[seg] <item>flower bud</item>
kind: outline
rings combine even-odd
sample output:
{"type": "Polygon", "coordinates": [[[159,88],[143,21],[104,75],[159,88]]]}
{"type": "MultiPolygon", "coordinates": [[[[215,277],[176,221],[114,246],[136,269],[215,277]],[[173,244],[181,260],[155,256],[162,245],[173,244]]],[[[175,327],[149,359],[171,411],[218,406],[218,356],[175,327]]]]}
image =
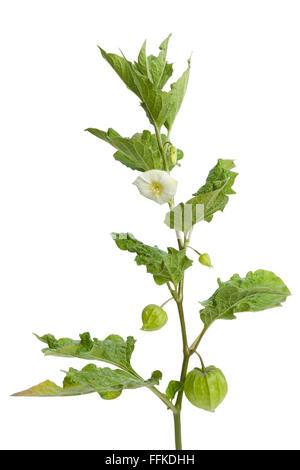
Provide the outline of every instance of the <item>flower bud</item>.
{"type": "Polygon", "coordinates": [[[177,149],[173,146],[171,146],[170,153],[170,158],[172,165],[175,165],[177,162],[177,149]]]}
{"type": "Polygon", "coordinates": [[[203,265],[207,266],[211,268],[212,267],[211,260],[209,254],[205,253],[206,254],[201,254],[199,258],[199,262],[203,265]]]}
{"type": "Polygon", "coordinates": [[[161,329],[167,322],[168,319],[167,314],[162,308],[156,305],[152,304],[150,304],[143,309],[142,315],[142,319],[143,325],[141,329],[145,331],[153,331],[161,329]]]}
{"type": "Polygon", "coordinates": [[[209,411],[213,412],[224,399],[227,393],[227,383],[225,377],[221,371],[213,366],[211,366],[204,369],[195,368],[189,372],[186,378],[184,386],[184,391],[187,398],[194,406],[209,411]]]}

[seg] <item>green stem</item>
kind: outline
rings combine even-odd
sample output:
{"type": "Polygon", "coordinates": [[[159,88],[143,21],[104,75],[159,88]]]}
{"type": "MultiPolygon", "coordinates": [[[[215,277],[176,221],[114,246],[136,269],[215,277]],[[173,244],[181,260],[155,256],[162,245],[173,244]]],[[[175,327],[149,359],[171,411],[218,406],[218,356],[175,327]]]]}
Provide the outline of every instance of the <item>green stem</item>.
{"type": "Polygon", "coordinates": [[[195,352],[195,353],[198,357],[201,363],[201,366],[203,371],[205,370],[205,366],[202,358],[200,354],[196,351],[195,352]]]}
{"type": "Polygon", "coordinates": [[[209,327],[210,326],[205,326],[199,335],[196,339],[192,344],[190,348],[190,355],[194,354],[196,351],[199,345],[199,344],[203,337],[209,327]]]}
{"type": "Polygon", "coordinates": [[[182,446],[181,429],[181,418],[180,413],[174,413],[174,422],[175,436],[175,440],[176,450],[182,450],[182,446]]]}
{"type": "MultiPolygon", "coordinates": [[[[184,356],[181,373],[180,378],[180,382],[184,383],[184,382],[186,378],[189,360],[190,356],[189,354],[185,354],[184,356]]],[[[177,398],[175,406],[178,411],[180,412],[181,410],[183,395],[183,390],[182,390],[178,392],[177,398]]]]}
{"type": "MultiPolygon", "coordinates": [[[[173,411],[173,413],[176,413],[176,408],[169,399],[154,386],[153,385],[151,386],[146,387],[155,394],[167,407],[173,411]]],[[[132,375],[141,380],[144,381],[144,379],[137,373],[133,370],[132,371],[132,375]]],[[[122,369],[126,371],[126,369],[124,368],[122,369]]]]}
{"type": "Polygon", "coordinates": [[[173,296],[167,300],[162,304],[161,303],[160,308],[163,308],[166,304],[172,300],[174,300],[173,296]]]}
{"type": "MultiPolygon", "coordinates": [[[[176,301],[178,310],[181,328],[183,349],[183,360],[180,378],[180,382],[184,383],[186,377],[188,366],[190,354],[189,350],[184,316],[183,305],[183,291],[184,279],[182,279],[179,284],[178,292],[178,296],[176,301]]],[[[175,436],[175,440],[176,450],[182,450],[181,427],[181,411],[183,395],[183,390],[178,392],[176,403],[175,407],[177,411],[174,415],[175,436]]]]}
{"type": "MultiPolygon", "coordinates": [[[[186,327],[185,322],[182,302],[183,298],[182,299],[183,294],[181,288],[179,288],[179,300],[177,301],[177,305],[179,316],[181,328],[182,336],[183,347],[183,351],[184,355],[189,353],[188,343],[187,338],[186,327]]],[[[183,284],[181,280],[182,285],[183,287],[183,284]]]]}
{"type": "Polygon", "coordinates": [[[184,249],[184,245],[181,238],[180,232],[176,230],[176,235],[178,243],[178,245],[180,250],[184,249]]]}
{"type": "Polygon", "coordinates": [[[173,413],[174,414],[178,413],[177,412],[176,408],[169,399],[158,390],[155,386],[148,387],[150,391],[151,390],[169,409],[171,409],[173,413]]]}
{"type": "Polygon", "coordinates": [[[158,127],[154,121],[154,127],[157,140],[160,152],[163,158],[164,165],[165,169],[165,171],[169,173],[169,171],[167,159],[163,143],[161,137],[160,131],[158,127]]]}
{"type": "MultiPolygon", "coordinates": [[[[176,450],[182,450],[181,426],[181,412],[183,396],[183,390],[180,390],[178,393],[176,402],[175,407],[177,412],[175,413],[173,412],[174,417],[175,435],[175,442],[176,450]]],[[[180,382],[184,383],[187,374],[189,359],[190,355],[186,352],[185,351],[180,378],[180,382]]]]}
{"type": "Polygon", "coordinates": [[[194,252],[200,256],[201,256],[201,253],[197,250],[190,246],[187,246],[187,248],[189,248],[193,250],[194,252]]]}

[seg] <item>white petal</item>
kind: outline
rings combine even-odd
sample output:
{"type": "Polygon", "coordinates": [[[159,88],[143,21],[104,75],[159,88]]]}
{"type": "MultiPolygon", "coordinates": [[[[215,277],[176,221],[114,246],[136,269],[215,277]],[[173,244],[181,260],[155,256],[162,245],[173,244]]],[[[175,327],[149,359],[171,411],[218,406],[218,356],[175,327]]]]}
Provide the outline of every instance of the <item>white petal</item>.
{"type": "Polygon", "coordinates": [[[133,184],[136,185],[140,193],[145,197],[155,201],[159,204],[163,204],[169,202],[174,196],[176,192],[177,186],[177,181],[170,176],[167,172],[153,169],[143,173],[135,180],[133,184]],[[154,192],[151,186],[156,183],[162,187],[161,193],[154,192]]]}
{"type": "Polygon", "coordinates": [[[149,182],[144,179],[143,176],[139,176],[133,183],[135,185],[136,185],[139,190],[140,191],[149,187],[149,182]]]}
{"type": "Polygon", "coordinates": [[[151,184],[155,177],[156,176],[152,174],[153,169],[149,171],[143,172],[141,176],[139,178],[143,179],[143,180],[149,184],[151,184]]]}
{"type": "Polygon", "coordinates": [[[156,174],[156,178],[159,183],[164,184],[168,184],[169,179],[172,179],[167,172],[158,170],[158,173],[156,174]]]}
{"type": "Polygon", "coordinates": [[[160,202],[158,203],[162,204],[170,202],[174,195],[174,194],[166,192],[164,192],[158,197],[160,198],[160,202]]]}

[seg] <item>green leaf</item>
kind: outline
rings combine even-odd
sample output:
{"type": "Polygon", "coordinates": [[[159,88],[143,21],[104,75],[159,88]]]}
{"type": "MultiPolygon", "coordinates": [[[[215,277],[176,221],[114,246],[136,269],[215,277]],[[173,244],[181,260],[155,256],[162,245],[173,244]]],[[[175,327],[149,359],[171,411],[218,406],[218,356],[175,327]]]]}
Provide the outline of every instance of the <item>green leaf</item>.
{"type": "Polygon", "coordinates": [[[142,103],[142,107],[144,108],[151,123],[155,122],[159,129],[163,125],[167,118],[172,104],[170,99],[168,93],[164,92],[154,85],[147,76],[141,73],[134,64],[133,64],[124,57],[119,56],[115,54],[107,53],[100,47],[101,54],[112,67],[127,86],[132,91],[139,97],[142,103]]]}
{"type": "Polygon", "coordinates": [[[186,233],[197,223],[202,220],[209,222],[211,221],[215,212],[219,211],[223,211],[229,199],[228,195],[235,194],[235,191],[232,189],[237,173],[230,170],[235,167],[233,160],[227,160],[219,159],[217,164],[209,173],[205,185],[200,188],[186,204],[181,203],[166,214],[165,222],[170,228],[182,231],[186,233]]]}
{"type": "Polygon", "coordinates": [[[130,362],[133,351],[134,350],[135,340],[132,336],[129,336],[125,342],[122,337],[115,335],[111,335],[102,341],[96,338],[91,339],[91,335],[87,332],[80,335],[80,340],[75,340],[68,338],[63,338],[56,340],[54,336],[50,334],[42,336],[35,335],[39,340],[47,344],[48,348],[43,349],[43,353],[48,356],[67,357],[76,357],[88,360],[97,360],[111,364],[131,372],[133,371],[130,362]]]}
{"type": "Polygon", "coordinates": [[[172,401],[177,393],[182,390],[183,390],[183,383],[179,381],[173,380],[171,380],[168,385],[165,394],[168,399],[172,401]]]}
{"type": "Polygon", "coordinates": [[[116,54],[108,53],[103,49],[99,46],[98,46],[103,58],[109,63],[114,70],[119,76],[129,89],[140,97],[132,76],[132,73],[125,58],[116,54]]]}
{"type": "Polygon", "coordinates": [[[172,64],[167,63],[166,58],[169,39],[169,35],[160,46],[160,52],[157,57],[152,55],[147,56],[146,51],[146,42],[144,42],[140,51],[137,62],[133,63],[128,60],[123,56],[105,52],[100,46],[99,48],[103,57],[111,66],[131,91],[135,93],[141,101],[141,105],[145,111],[151,123],[155,125],[160,129],[164,124],[168,130],[170,130],[181,105],[186,89],[189,77],[190,61],[188,61],[188,68],[178,80],[172,84],[169,93],[161,90],[171,76],[173,71],[172,64]]]}
{"type": "Polygon", "coordinates": [[[165,123],[165,127],[170,131],[181,106],[185,95],[188,83],[190,70],[190,60],[188,60],[188,68],[176,82],[171,85],[171,89],[169,93],[169,96],[172,103],[172,107],[167,119],[165,123]]]}
{"type": "Polygon", "coordinates": [[[223,282],[218,279],[219,287],[213,295],[207,300],[201,303],[205,308],[199,311],[201,318],[206,328],[213,322],[218,319],[235,319],[235,313],[242,312],[253,311],[251,312],[260,311],[279,306],[285,301],[287,296],[290,295],[290,291],[280,278],[272,272],[260,269],[254,272],[248,272],[245,278],[241,278],[238,274],[233,275],[228,282],[223,282]]]}
{"type": "Polygon", "coordinates": [[[27,390],[14,394],[14,396],[56,396],[79,395],[96,392],[105,399],[115,398],[125,389],[134,389],[142,387],[149,387],[157,385],[162,375],[160,371],[155,371],[150,379],[145,381],[138,376],[119,369],[113,370],[109,368],[99,368],[93,364],[89,364],[81,370],[70,368],[66,375],[63,383],[63,387],[58,386],[52,382],[48,381],[43,382],[27,390]]]}
{"type": "Polygon", "coordinates": [[[143,44],[138,57],[138,62],[135,63],[135,67],[141,74],[145,76],[158,88],[162,89],[168,80],[171,76],[173,72],[173,68],[172,64],[168,64],[166,60],[169,39],[171,35],[169,35],[161,44],[159,47],[160,51],[161,51],[158,56],[151,55],[147,57],[146,50],[146,40],[143,44]]]}
{"type": "MultiPolygon", "coordinates": [[[[146,130],[141,133],[136,133],[130,138],[121,137],[116,131],[110,128],[107,132],[93,128],[88,128],[87,131],[108,143],[118,150],[114,155],[114,158],[126,166],[134,170],[143,171],[154,169],[164,170],[164,163],[158,145],[157,140],[155,135],[146,130]]],[[[169,169],[172,169],[175,165],[171,161],[169,148],[167,155],[169,169]]],[[[183,158],[183,152],[178,149],[177,151],[178,159],[183,158]]],[[[161,135],[163,144],[167,141],[167,136],[161,135]]]]}
{"type": "Polygon", "coordinates": [[[215,167],[209,172],[205,185],[200,188],[193,196],[197,196],[211,192],[216,190],[223,186],[225,182],[224,193],[229,195],[230,194],[235,194],[235,191],[232,189],[237,173],[231,171],[235,166],[234,161],[229,159],[219,159],[215,167]]]}
{"type": "Polygon", "coordinates": [[[79,371],[71,367],[64,380],[64,387],[76,385],[85,385],[93,388],[96,392],[100,393],[112,391],[119,392],[125,389],[135,389],[140,387],[157,385],[162,375],[159,371],[155,371],[152,375],[150,379],[146,381],[139,377],[122,370],[118,369],[113,370],[109,368],[99,368],[93,364],[89,364],[79,371]]]}
{"type": "Polygon", "coordinates": [[[136,239],[131,233],[113,233],[112,236],[120,250],[126,250],[137,254],[135,260],[138,265],[145,265],[149,273],[153,274],[154,279],[157,284],[161,285],[167,282],[171,282],[176,286],[183,277],[184,271],[192,265],[192,261],[186,256],[183,250],[178,251],[174,248],[168,248],[168,252],[163,251],[156,246],[149,246],[136,239]]]}
{"type": "Polygon", "coordinates": [[[157,88],[151,83],[149,79],[137,73],[136,74],[131,66],[133,80],[138,91],[138,95],[142,101],[141,105],[145,111],[148,118],[151,124],[156,124],[159,130],[163,126],[171,112],[174,106],[170,94],[157,88]]]}
{"type": "Polygon", "coordinates": [[[61,387],[57,386],[54,382],[47,380],[43,382],[30,388],[20,392],[14,394],[11,396],[39,397],[69,396],[74,396],[86,394],[94,392],[94,389],[86,385],[79,385],[75,384],[72,386],[65,387],[61,387]]]}

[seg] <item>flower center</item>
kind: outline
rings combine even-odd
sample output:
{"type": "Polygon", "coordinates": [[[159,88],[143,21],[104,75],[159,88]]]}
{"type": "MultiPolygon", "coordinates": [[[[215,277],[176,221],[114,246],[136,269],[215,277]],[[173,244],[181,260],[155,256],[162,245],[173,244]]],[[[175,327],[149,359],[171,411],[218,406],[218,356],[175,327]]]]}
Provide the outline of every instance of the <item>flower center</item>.
{"type": "Polygon", "coordinates": [[[149,188],[155,196],[156,195],[161,195],[163,191],[163,187],[160,183],[156,182],[153,182],[149,187],[149,188]]]}

